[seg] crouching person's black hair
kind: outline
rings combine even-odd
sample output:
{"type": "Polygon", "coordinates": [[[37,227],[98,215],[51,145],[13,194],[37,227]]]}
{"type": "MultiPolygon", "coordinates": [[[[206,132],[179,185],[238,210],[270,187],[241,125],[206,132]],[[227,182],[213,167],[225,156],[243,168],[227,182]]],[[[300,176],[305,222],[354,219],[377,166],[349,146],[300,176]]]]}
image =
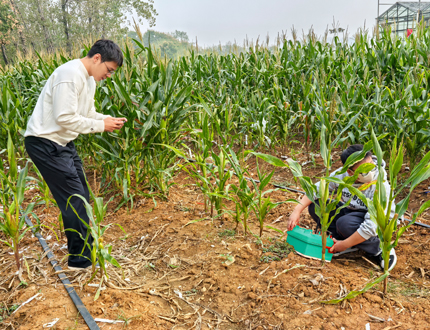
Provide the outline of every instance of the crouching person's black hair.
{"type": "MultiPolygon", "coordinates": [[[[342,164],[345,164],[349,156],[358,151],[359,152],[363,150],[363,145],[361,144],[355,144],[350,146],[342,152],[341,157],[342,164]]],[[[365,156],[364,159],[372,156],[372,152],[368,151],[365,156]]]]}

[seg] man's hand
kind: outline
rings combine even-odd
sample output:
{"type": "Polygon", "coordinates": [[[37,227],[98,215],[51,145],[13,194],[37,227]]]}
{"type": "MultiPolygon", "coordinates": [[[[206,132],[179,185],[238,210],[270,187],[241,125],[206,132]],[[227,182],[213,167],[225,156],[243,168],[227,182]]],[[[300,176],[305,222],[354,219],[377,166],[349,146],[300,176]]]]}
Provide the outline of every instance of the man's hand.
{"type": "Polygon", "coordinates": [[[290,216],[287,223],[287,230],[289,231],[293,229],[299,222],[300,218],[300,212],[294,210],[290,216]]]}
{"type": "Polygon", "coordinates": [[[113,130],[118,130],[122,128],[125,122],[127,122],[127,119],[125,118],[120,118],[108,117],[104,119],[104,123],[105,131],[110,132],[115,131],[113,130]]]}
{"type": "Polygon", "coordinates": [[[345,241],[346,240],[337,240],[334,238],[332,238],[334,243],[334,244],[330,249],[329,247],[329,252],[332,253],[341,252],[345,250],[350,247],[345,241]]]}

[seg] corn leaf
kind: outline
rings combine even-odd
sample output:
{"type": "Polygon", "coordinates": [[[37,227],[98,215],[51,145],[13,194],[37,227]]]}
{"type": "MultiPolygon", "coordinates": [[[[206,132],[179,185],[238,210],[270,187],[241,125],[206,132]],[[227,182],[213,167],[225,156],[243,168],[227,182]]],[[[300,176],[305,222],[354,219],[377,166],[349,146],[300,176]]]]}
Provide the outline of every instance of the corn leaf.
{"type": "Polygon", "coordinates": [[[389,274],[389,272],[385,273],[374,281],[369,283],[362,289],[358,291],[351,291],[345,296],[341,298],[331,300],[327,301],[321,301],[321,303],[328,304],[337,304],[345,300],[352,299],[363,293],[367,292],[368,290],[377,284],[383,281],[389,274]]]}

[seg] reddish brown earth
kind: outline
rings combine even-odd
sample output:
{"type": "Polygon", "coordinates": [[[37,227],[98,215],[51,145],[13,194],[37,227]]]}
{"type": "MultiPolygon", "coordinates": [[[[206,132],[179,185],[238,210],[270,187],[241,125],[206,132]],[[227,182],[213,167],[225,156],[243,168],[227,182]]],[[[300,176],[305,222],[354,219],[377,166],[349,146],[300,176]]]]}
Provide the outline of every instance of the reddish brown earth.
{"type": "MultiPolygon", "coordinates": [[[[245,237],[241,226],[235,235],[229,236],[235,225],[230,218],[204,220],[185,226],[190,221],[207,217],[203,208],[203,196],[183,172],[175,176],[168,201],[156,198],[156,207],[151,199],[136,197],[137,204],[130,214],[123,208],[114,214],[118,199],[111,203],[105,223],[121,224],[128,236],[115,226],[107,230],[105,240],[113,245],[113,256],[122,264],[122,271],[108,265],[109,283],[94,302],[96,287],[82,286],[88,278],[89,273],[67,272],[69,277],[82,300],[94,318],[127,321],[121,324],[99,323],[100,329],[363,329],[369,322],[371,330],[386,329],[426,329],[430,327],[429,302],[430,276],[430,229],[414,226],[406,232],[397,248],[398,263],[390,275],[388,294],[384,297],[381,285],[376,286],[363,295],[337,305],[323,305],[320,301],[333,299],[351,290],[360,289],[382,273],[363,258],[360,252],[344,255],[321,267],[321,262],[304,258],[291,252],[280,261],[263,262],[272,254],[262,250],[286,239],[274,230],[264,230],[262,241],[249,234],[245,237]],[[284,273],[296,265],[301,266],[284,273]]],[[[43,253],[37,240],[28,233],[21,244],[30,272],[24,271],[23,276],[28,285],[20,285],[13,257],[7,245],[0,245],[0,314],[3,318],[0,329],[41,329],[44,324],[60,318],[52,329],[88,329],[43,253]],[[9,316],[5,309],[20,304],[39,292],[38,297],[9,316]]],[[[266,223],[281,230],[286,230],[286,220],[294,205],[282,204],[268,215],[266,223]]],[[[59,249],[65,243],[65,239],[47,241],[66,270],[65,249],[59,249]]],[[[277,169],[273,180],[294,187],[294,181],[288,169],[277,169]]],[[[44,224],[56,223],[57,209],[51,207],[49,215],[39,207],[36,211],[44,224]]],[[[428,198],[423,192],[430,183],[425,182],[416,190],[412,211],[428,198]]],[[[298,194],[278,190],[270,194],[275,202],[298,197],[298,194]]],[[[318,175],[323,169],[318,158],[316,166],[311,163],[304,166],[304,172],[309,175],[318,175]]],[[[300,224],[311,228],[312,223],[307,213],[300,224]]],[[[251,230],[258,234],[257,224],[251,216],[251,230]]],[[[430,216],[425,213],[421,221],[430,224],[430,216]]],[[[53,236],[48,230],[42,229],[43,237],[53,236]]],[[[91,283],[100,283],[98,277],[91,283]]]]}

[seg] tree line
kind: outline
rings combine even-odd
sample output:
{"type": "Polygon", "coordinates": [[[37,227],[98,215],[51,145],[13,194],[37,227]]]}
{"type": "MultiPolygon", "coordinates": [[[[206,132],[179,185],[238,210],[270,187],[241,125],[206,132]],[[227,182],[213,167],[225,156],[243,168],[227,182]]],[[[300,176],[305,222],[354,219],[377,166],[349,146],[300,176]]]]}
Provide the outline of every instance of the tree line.
{"type": "Polygon", "coordinates": [[[142,23],[145,19],[150,25],[154,27],[157,14],[152,0],[143,1],[139,0],[42,0],[0,0],[0,45],[2,56],[2,62],[8,65],[18,52],[25,55],[29,51],[53,53],[56,49],[60,48],[70,53],[75,43],[93,39],[106,38],[117,40],[127,35],[128,31],[127,24],[130,16],[134,14],[138,15],[138,23],[142,23]]]}
{"type": "MultiPolygon", "coordinates": [[[[162,57],[173,58],[177,58],[180,56],[186,55],[191,46],[187,32],[175,30],[175,31],[171,33],[165,33],[149,29],[143,34],[142,38],[142,42],[145,47],[151,46],[151,48],[155,50],[156,53],[162,57]]],[[[133,39],[139,40],[140,38],[135,31],[129,31],[128,36],[133,39]]],[[[135,48],[138,48],[137,44],[135,48]]]]}

